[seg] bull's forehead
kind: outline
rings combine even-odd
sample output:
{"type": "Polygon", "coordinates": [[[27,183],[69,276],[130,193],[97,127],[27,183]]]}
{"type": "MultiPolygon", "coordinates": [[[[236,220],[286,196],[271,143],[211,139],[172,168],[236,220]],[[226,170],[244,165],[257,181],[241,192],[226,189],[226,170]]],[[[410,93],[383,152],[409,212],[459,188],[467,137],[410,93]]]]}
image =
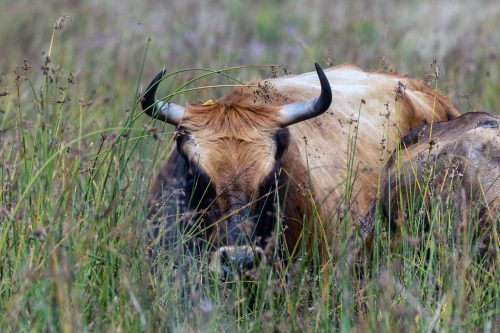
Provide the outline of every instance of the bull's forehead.
{"type": "Polygon", "coordinates": [[[258,103],[253,95],[251,90],[236,90],[217,101],[208,105],[188,105],[186,108],[186,113],[182,124],[192,132],[197,132],[199,136],[208,135],[213,136],[242,137],[245,139],[271,131],[276,131],[279,127],[279,108],[263,103],[258,103]]]}
{"type": "Polygon", "coordinates": [[[194,138],[197,142],[197,146],[200,166],[212,180],[216,186],[222,188],[236,183],[241,188],[250,192],[255,191],[264,178],[272,172],[275,162],[276,144],[272,137],[267,137],[257,136],[250,140],[244,140],[238,137],[200,138],[194,138]]]}
{"type": "Polygon", "coordinates": [[[191,150],[190,155],[195,155],[201,169],[211,178],[213,183],[217,188],[226,186],[231,183],[236,183],[247,191],[255,191],[261,182],[274,168],[276,148],[276,143],[273,136],[280,127],[277,117],[277,108],[255,101],[251,90],[236,90],[210,105],[188,106],[183,124],[190,134],[191,140],[191,150]]]}

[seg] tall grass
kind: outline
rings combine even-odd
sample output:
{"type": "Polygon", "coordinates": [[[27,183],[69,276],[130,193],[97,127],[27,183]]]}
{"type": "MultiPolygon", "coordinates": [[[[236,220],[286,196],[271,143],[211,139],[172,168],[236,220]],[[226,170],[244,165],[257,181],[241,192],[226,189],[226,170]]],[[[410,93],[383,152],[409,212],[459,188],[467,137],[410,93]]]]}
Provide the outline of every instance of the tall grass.
{"type": "MultiPolygon", "coordinates": [[[[210,272],[208,256],[192,256],[180,242],[159,257],[162,274],[152,274],[145,233],[146,199],[150,183],[172,146],[172,128],[143,117],[137,103],[143,85],[166,60],[173,61],[167,72],[174,74],[163,84],[168,96],[178,100],[205,100],[227,90],[221,87],[211,90],[198,87],[237,84],[251,76],[264,76],[268,68],[237,68],[212,72],[226,63],[287,63],[298,72],[318,58],[337,63],[348,60],[377,68],[384,52],[393,64],[411,58],[400,68],[424,74],[434,55],[411,53],[407,47],[383,44],[384,36],[392,36],[381,20],[393,2],[381,1],[381,8],[364,15],[365,6],[340,2],[334,8],[318,0],[313,10],[304,18],[304,4],[284,0],[271,9],[266,3],[250,7],[243,4],[208,1],[199,8],[190,1],[163,6],[158,2],[149,3],[164,10],[138,6],[136,15],[129,3],[74,2],[67,8],[58,3],[7,3],[2,15],[19,18],[0,20],[0,30],[4,47],[1,58],[0,103],[0,326],[5,332],[30,331],[332,331],[495,331],[500,319],[498,231],[495,226],[489,262],[476,255],[475,247],[479,231],[474,229],[476,217],[470,216],[468,228],[457,234],[452,223],[454,204],[427,208],[430,232],[421,234],[425,216],[418,214],[423,198],[419,194],[405,193],[409,216],[398,240],[380,216],[376,215],[374,252],[361,269],[336,274],[347,244],[336,244],[335,253],[341,254],[325,263],[320,261],[318,240],[311,245],[307,260],[276,260],[275,267],[265,267],[250,279],[240,278],[223,282],[210,272]],[[69,8],[71,17],[62,30],[51,30],[52,23],[69,8]],[[329,20],[343,10],[354,18],[329,20]],[[224,43],[215,35],[237,30],[224,43]],[[173,25],[175,14],[186,17],[186,21],[173,25]],[[173,71],[186,66],[201,70],[173,71]],[[139,26],[133,19],[149,18],[139,26]],[[287,29],[273,29],[277,21],[287,29]],[[377,52],[360,52],[363,46],[377,52]],[[148,32],[154,39],[148,43],[148,32]]],[[[479,108],[495,111],[498,106],[498,71],[486,36],[470,62],[462,44],[443,48],[444,78],[440,88],[452,91],[456,101],[467,110],[479,108]],[[470,91],[467,100],[458,97],[470,91]]],[[[467,23],[473,30],[498,38],[491,28],[496,7],[483,2],[490,13],[477,14],[484,22],[467,23]]],[[[283,243],[281,224],[276,223],[276,244],[283,243]]],[[[305,236],[297,251],[305,258],[305,236]]],[[[350,153],[354,152],[356,132],[352,132],[350,153]]],[[[339,223],[350,223],[348,215],[338,217],[339,223]]],[[[410,44],[415,36],[403,34],[410,44]]],[[[404,31],[409,26],[401,23],[397,29],[404,31]]],[[[345,200],[349,201],[349,180],[345,200]]],[[[427,2],[417,10],[426,11],[427,2]]]]}

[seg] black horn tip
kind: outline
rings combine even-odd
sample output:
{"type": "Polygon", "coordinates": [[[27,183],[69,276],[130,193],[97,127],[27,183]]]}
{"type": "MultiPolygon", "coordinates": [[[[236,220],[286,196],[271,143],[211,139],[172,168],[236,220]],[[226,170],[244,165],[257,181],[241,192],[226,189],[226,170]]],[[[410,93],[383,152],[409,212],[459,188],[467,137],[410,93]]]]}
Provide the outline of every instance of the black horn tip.
{"type": "Polygon", "coordinates": [[[321,86],[321,94],[318,100],[317,110],[321,110],[326,111],[329,107],[331,104],[332,100],[332,96],[331,87],[327,77],[321,67],[318,63],[315,63],[315,66],[321,86]]]}
{"type": "Polygon", "coordinates": [[[155,109],[151,106],[155,103],[155,96],[157,88],[162,79],[165,74],[166,70],[163,70],[157,74],[147,87],[142,99],[141,104],[142,108],[146,113],[147,114],[151,116],[153,113],[153,109],[155,109]]]}

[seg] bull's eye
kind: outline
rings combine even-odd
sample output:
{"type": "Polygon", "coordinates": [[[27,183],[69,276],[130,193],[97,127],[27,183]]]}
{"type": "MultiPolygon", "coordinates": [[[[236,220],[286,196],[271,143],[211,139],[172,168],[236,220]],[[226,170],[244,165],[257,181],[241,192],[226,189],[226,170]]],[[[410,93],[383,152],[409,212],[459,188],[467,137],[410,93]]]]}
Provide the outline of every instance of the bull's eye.
{"type": "Polygon", "coordinates": [[[183,157],[188,160],[189,158],[186,153],[187,152],[186,147],[189,143],[189,135],[187,132],[179,130],[176,134],[176,139],[177,149],[179,153],[183,157]]]}
{"type": "Polygon", "coordinates": [[[212,205],[216,197],[216,193],[213,184],[208,176],[198,167],[197,163],[191,160],[188,160],[189,166],[189,172],[188,172],[190,181],[191,195],[190,201],[192,207],[201,210],[205,209],[212,205]]]}
{"type": "Polygon", "coordinates": [[[274,139],[276,143],[276,149],[275,158],[276,160],[280,160],[288,146],[289,142],[289,132],[288,128],[284,128],[277,131],[274,135],[274,139]]]}
{"type": "Polygon", "coordinates": [[[188,167],[187,171],[188,185],[190,192],[189,204],[192,208],[200,211],[212,206],[216,196],[214,187],[209,177],[199,166],[197,160],[197,155],[195,151],[196,144],[191,135],[186,129],[180,129],[177,133],[176,141],[178,153],[184,158],[187,163],[188,167]]]}

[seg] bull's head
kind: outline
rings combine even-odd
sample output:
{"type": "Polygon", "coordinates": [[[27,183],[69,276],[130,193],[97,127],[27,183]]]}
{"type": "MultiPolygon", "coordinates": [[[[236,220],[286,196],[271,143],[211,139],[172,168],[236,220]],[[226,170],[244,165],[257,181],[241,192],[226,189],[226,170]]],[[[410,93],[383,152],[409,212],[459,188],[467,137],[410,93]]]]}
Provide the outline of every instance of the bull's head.
{"type": "Polygon", "coordinates": [[[210,230],[210,241],[216,249],[212,255],[211,265],[224,273],[231,266],[247,269],[264,260],[263,249],[273,229],[273,199],[266,196],[274,191],[279,183],[278,175],[281,158],[287,147],[288,141],[288,133],[287,126],[322,114],[329,108],[332,98],[330,85],[320,66],[316,63],[316,69],[322,88],[320,96],[309,100],[283,105],[256,101],[250,89],[240,89],[209,105],[189,105],[185,107],[156,100],[155,93],[165,71],[158,74],[148,86],[142,102],[142,109],[150,116],[178,127],[177,146],[178,152],[187,162],[189,166],[188,177],[195,179],[191,202],[197,210],[204,213],[203,221],[210,230]]]}

